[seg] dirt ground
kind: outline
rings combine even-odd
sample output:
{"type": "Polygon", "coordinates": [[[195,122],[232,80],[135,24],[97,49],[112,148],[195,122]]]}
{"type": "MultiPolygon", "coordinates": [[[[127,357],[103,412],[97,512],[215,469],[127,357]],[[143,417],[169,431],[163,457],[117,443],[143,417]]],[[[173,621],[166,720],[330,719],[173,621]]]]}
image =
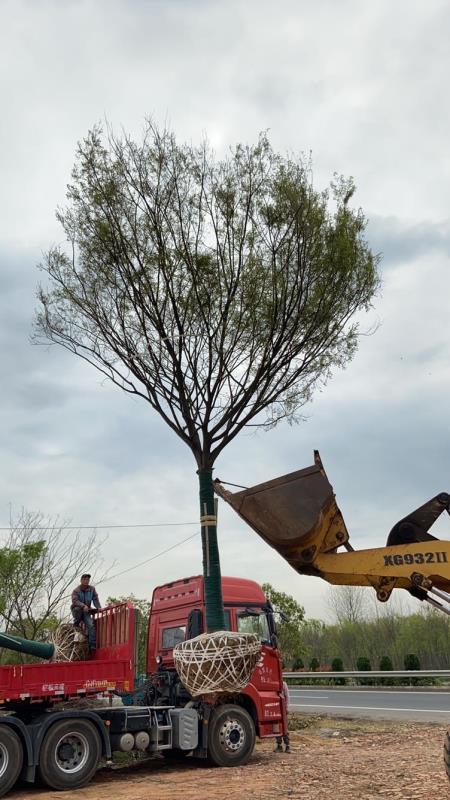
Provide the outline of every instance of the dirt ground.
{"type": "Polygon", "coordinates": [[[274,754],[272,740],[258,743],[251,761],[244,767],[229,769],[210,768],[203,763],[189,758],[182,763],[170,763],[161,758],[137,762],[131,766],[100,769],[91,785],[74,793],[62,793],[29,788],[16,789],[10,796],[14,800],[57,800],[69,796],[81,800],[236,800],[266,800],[290,798],[306,798],[310,800],[368,800],[384,798],[395,800],[450,800],[450,785],[444,770],[442,752],[445,730],[443,726],[333,719],[322,717],[307,718],[293,715],[291,737],[293,752],[289,754],[274,754]]]}

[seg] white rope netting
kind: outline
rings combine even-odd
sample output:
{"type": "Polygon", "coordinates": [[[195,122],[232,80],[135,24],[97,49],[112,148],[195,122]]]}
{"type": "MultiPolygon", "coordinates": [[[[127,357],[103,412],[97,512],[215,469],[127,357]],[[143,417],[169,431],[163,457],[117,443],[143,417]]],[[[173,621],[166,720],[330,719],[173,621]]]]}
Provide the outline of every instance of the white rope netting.
{"type": "Polygon", "coordinates": [[[244,687],[249,683],[253,670],[260,658],[261,646],[260,642],[254,634],[237,633],[226,631],[220,631],[209,634],[202,634],[192,639],[180,643],[174,648],[173,653],[176,668],[182,682],[193,697],[215,692],[225,692],[236,691],[244,687]]]}
{"type": "Polygon", "coordinates": [[[79,629],[74,627],[71,623],[63,623],[56,628],[52,635],[52,643],[54,646],[54,653],[51,661],[77,661],[89,659],[89,649],[86,635],[79,629]]]}

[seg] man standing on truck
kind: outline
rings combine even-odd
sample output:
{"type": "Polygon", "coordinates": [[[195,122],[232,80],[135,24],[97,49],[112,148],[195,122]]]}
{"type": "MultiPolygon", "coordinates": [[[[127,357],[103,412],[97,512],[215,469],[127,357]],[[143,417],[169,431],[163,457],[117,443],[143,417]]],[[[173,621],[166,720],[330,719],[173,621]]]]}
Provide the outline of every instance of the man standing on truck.
{"type": "Polygon", "coordinates": [[[95,609],[99,610],[101,606],[97,592],[94,586],[90,585],[90,581],[91,575],[86,573],[81,576],[80,583],[72,592],[71,609],[74,621],[74,626],[78,628],[82,620],[86,626],[88,637],[88,644],[91,651],[96,648],[96,634],[94,622],[91,615],[91,603],[95,609]]]}

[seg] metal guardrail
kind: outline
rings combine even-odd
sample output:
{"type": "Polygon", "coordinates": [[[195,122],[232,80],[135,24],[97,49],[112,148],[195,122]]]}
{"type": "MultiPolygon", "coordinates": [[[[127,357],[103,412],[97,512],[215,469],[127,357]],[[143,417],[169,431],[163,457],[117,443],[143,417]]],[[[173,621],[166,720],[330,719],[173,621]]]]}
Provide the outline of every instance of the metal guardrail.
{"type": "Polygon", "coordinates": [[[323,671],[305,672],[301,671],[293,672],[283,672],[283,678],[296,679],[300,682],[304,679],[312,680],[317,679],[342,678],[366,679],[375,678],[438,678],[450,678],[450,670],[387,670],[385,671],[375,670],[369,671],[323,671]]]}

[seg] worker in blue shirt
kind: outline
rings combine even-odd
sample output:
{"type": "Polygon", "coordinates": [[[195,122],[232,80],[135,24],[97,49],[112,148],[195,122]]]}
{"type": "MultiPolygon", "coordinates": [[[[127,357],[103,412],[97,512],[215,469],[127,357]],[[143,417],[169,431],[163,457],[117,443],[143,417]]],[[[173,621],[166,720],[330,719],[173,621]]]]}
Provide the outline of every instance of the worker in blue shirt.
{"type": "Polygon", "coordinates": [[[99,598],[95,587],[90,584],[91,575],[86,573],[81,576],[80,584],[72,591],[71,610],[74,621],[74,626],[79,627],[82,620],[86,626],[89,648],[91,651],[96,649],[96,634],[94,622],[90,612],[92,606],[97,610],[101,609],[99,598]]]}

